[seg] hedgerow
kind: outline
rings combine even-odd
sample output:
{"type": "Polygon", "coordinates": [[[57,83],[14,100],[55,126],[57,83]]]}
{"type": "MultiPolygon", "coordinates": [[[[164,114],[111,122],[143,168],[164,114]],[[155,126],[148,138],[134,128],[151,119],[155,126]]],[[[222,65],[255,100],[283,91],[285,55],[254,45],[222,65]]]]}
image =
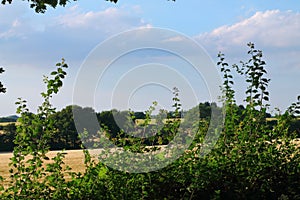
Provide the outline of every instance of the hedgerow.
{"type": "MultiPolygon", "coordinates": [[[[219,140],[210,153],[202,157],[203,140],[208,129],[209,120],[193,120],[195,136],[191,145],[180,158],[163,168],[155,171],[140,173],[132,173],[116,170],[100,162],[93,160],[88,150],[83,149],[85,157],[85,172],[81,174],[64,165],[65,153],[59,153],[52,159],[52,163],[44,164],[50,159],[45,155],[49,150],[48,144],[52,137],[55,137],[54,122],[49,116],[55,112],[50,102],[52,96],[58,92],[66,75],[67,64],[63,61],[57,64],[57,70],[51,73],[51,78],[45,77],[44,81],[47,86],[46,92],[42,93],[45,102],[40,106],[37,114],[33,115],[29,112],[25,100],[19,99],[17,112],[21,115],[17,129],[17,134],[14,141],[15,145],[10,166],[11,180],[8,187],[1,187],[0,199],[230,199],[300,199],[300,155],[295,132],[290,132],[290,126],[299,113],[300,97],[285,112],[276,114],[277,122],[270,127],[266,119],[269,98],[268,85],[270,81],[267,77],[262,51],[255,49],[254,44],[249,43],[249,60],[241,63],[241,67],[235,64],[230,66],[225,60],[225,55],[219,52],[217,64],[223,74],[223,83],[222,87],[223,94],[221,98],[224,108],[225,121],[222,127],[215,127],[215,130],[221,130],[219,140]],[[245,109],[241,112],[236,105],[233,70],[244,77],[248,87],[245,92],[245,109]],[[68,175],[71,179],[65,179],[68,175]]],[[[137,152],[150,151],[141,140],[133,137],[124,137],[125,132],[115,143],[130,151],[137,152]]],[[[169,137],[161,138],[163,132],[155,129],[156,133],[152,140],[158,142],[164,139],[164,143],[173,139],[181,120],[174,120],[168,122],[162,129],[164,133],[168,133],[169,137]]],[[[175,114],[180,112],[180,101],[178,97],[178,91],[175,90],[173,99],[175,114]]],[[[144,126],[148,126],[153,107],[150,107],[144,126]]],[[[122,162],[125,158],[113,157],[112,160],[122,162]]],[[[83,140],[89,133],[85,131],[81,135],[83,140]]]]}

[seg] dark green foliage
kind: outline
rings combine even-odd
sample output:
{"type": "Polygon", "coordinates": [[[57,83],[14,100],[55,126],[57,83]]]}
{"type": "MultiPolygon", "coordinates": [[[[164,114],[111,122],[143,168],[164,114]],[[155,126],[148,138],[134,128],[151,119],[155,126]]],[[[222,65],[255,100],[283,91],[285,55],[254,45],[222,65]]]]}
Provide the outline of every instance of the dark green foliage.
{"type": "Polygon", "coordinates": [[[292,119],[290,123],[289,129],[289,133],[293,133],[297,136],[294,137],[300,138],[300,120],[298,119],[292,119]]]}
{"type": "Polygon", "coordinates": [[[19,117],[15,115],[12,116],[5,117],[1,117],[0,119],[0,122],[16,122],[19,117]]]}
{"type": "MultiPolygon", "coordinates": [[[[5,93],[6,91],[6,89],[0,81],[0,93],[5,93]]],[[[0,69],[0,74],[4,72],[5,71],[1,66],[0,69]]]]}
{"type": "Polygon", "coordinates": [[[102,112],[97,114],[97,117],[99,122],[101,126],[106,127],[106,129],[108,132],[111,138],[113,138],[117,137],[118,133],[120,132],[120,128],[119,127],[116,123],[113,116],[113,112],[117,112],[116,110],[113,110],[109,111],[102,111],[102,112]]]}
{"type": "Polygon", "coordinates": [[[58,112],[56,112],[49,117],[54,121],[53,128],[55,137],[51,138],[49,143],[51,151],[52,150],[73,149],[80,149],[80,144],[81,146],[80,140],[78,137],[78,135],[74,122],[72,109],[76,106],[67,106],[67,107],[58,112]]]}
{"type": "MultiPolygon", "coordinates": [[[[60,6],[64,6],[70,1],[68,0],[28,0],[30,7],[31,8],[35,9],[35,12],[40,13],[44,13],[47,9],[48,6],[52,6],[50,7],[55,8],[59,5],[60,6]]],[[[12,0],[2,0],[1,3],[5,5],[7,3],[11,4],[14,1],[12,0]]],[[[72,0],[75,1],[77,0],[72,0]]]]}
{"type": "Polygon", "coordinates": [[[137,119],[145,119],[146,117],[145,113],[143,112],[134,112],[134,118],[137,119]]]}
{"type": "Polygon", "coordinates": [[[3,151],[8,152],[13,150],[14,145],[13,141],[16,135],[16,127],[14,123],[9,123],[8,125],[2,126],[0,130],[4,131],[3,132],[3,134],[0,134],[0,151],[3,151]]]}

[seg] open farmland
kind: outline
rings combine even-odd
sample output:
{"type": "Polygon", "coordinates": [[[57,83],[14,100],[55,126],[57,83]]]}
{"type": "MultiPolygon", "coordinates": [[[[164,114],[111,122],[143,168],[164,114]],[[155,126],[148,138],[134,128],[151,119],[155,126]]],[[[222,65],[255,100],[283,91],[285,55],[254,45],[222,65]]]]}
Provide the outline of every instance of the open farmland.
{"type": "MultiPolygon", "coordinates": [[[[65,155],[64,162],[66,167],[66,165],[70,167],[71,167],[71,171],[76,172],[85,173],[84,156],[83,150],[68,150],[66,151],[51,151],[46,155],[48,156],[50,160],[49,161],[45,161],[45,164],[51,163],[52,161],[51,159],[55,156],[60,152],[66,153],[65,155]]],[[[9,170],[10,168],[9,164],[10,162],[10,158],[12,157],[12,153],[0,153],[0,161],[1,159],[0,166],[0,174],[4,179],[5,177],[4,186],[7,186],[10,180],[9,176],[10,176],[9,170]]],[[[299,149],[295,151],[299,153],[300,147],[300,138],[296,138],[291,141],[291,143],[295,145],[296,149],[299,149]]],[[[99,149],[94,149],[96,150],[89,150],[90,155],[91,155],[93,160],[97,161],[96,155],[99,155],[99,149]]],[[[277,145],[278,150],[279,149],[282,143],[280,142],[281,143],[277,145]]],[[[271,141],[273,142],[267,142],[269,143],[273,143],[276,141],[271,141]]],[[[291,157],[294,157],[294,154],[291,154],[291,157]]],[[[160,145],[158,146],[162,147],[165,145],[160,145]]]]}
{"type": "MultiPolygon", "coordinates": [[[[84,162],[84,155],[82,150],[69,150],[67,151],[63,151],[66,153],[64,161],[66,165],[70,166],[74,172],[79,172],[83,173],[85,169],[84,162]]],[[[8,184],[10,180],[9,178],[10,174],[9,171],[10,167],[9,166],[11,156],[12,158],[12,153],[0,153],[0,161],[1,159],[0,166],[0,176],[1,176],[7,180],[4,181],[4,185],[6,185],[8,184]]],[[[50,159],[51,160],[46,163],[50,163],[52,158],[59,152],[63,152],[61,151],[50,151],[47,155],[50,159]]]]}
{"type": "Polygon", "coordinates": [[[7,126],[9,124],[16,124],[16,122],[0,122],[0,126],[7,126]]]}

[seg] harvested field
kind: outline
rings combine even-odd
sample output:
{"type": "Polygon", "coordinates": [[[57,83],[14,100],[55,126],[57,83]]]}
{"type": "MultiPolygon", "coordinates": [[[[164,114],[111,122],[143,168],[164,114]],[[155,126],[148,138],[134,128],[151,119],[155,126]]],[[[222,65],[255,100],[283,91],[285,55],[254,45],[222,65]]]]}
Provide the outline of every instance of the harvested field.
{"type": "MultiPolygon", "coordinates": [[[[74,172],[81,172],[83,173],[85,169],[84,166],[84,155],[82,150],[69,150],[67,151],[63,151],[66,153],[64,161],[66,165],[70,166],[74,172]]],[[[9,171],[10,167],[9,166],[11,156],[12,158],[12,153],[0,153],[0,161],[1,159],[0,166],[0,176],[1,176],[7,180],[4,181],[4,185],[6,185],[9,183],[10,179],[9,177],[10,175],[9,171]]],[[[50,163],[52,158],[59,152],[62,152],[60,151],[50,151],[47,155],[50,159],[51,160],[46,162],[49,163],[50,163]]]]}

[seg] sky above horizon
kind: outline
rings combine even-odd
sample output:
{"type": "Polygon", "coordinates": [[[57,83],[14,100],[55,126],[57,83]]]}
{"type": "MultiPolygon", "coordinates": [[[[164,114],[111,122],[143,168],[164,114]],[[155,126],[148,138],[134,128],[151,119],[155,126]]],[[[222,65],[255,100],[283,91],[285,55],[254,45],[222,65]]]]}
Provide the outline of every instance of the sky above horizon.
{"type": "MultiPolygon", "coordinates": [[[[64,57],[69,66],[67,70],[68,74],[61,92],[53,98],[53,105],[59,109],[74,103],[73,94],[76,78],[86,59],[97,46],[113,36],[128,30],[145,27],[155,27],[174,31],[195,41],[207,52],[213,63],[217,63],[217,54],[221,50],[230,64],[239,63],[240,59],[246,62],[248,49],[246,43],[251,42],[255,43],[256,48],[261,49],[267,64],[268,78],[272,79],[269,85],[271,112],[277,107],[284,111],[300,94],[300,5],[297,1],[284,0],[273,1],[267,0],[229,0],[225,2],[217,0],[207,1],[192,0],[188,2],[178,0],[174,2],[165,0],[155,0],[151,1],[143,0],[121,0],[116,4],[101,0],[90,0],[71,2],[65,7],[60,7],[55,9],[49,8],[45,14],[37,14],[30,8],[27,1],[15,1],[10,5],[0,6],[0,66],[6,70],[0,75],[0,79],[7,89],[7,93],[1,94],[0,116],[6,116],[15,114],[16,108],[15,103],[18,97],[26,99],[32,112],[36,111],[37,107],[43,101],[40,94],[45,88],[43,81],[43,75],[47,75],[55,68],[55,64],[64,57]]],[[[186,79],[190,79],[190,83],[199,93],[199,101],[215,101],[209,97],[209,89],[205,88],[205,76],[198,80],[187,64],[171,57],[168,53],[157,51],[144,51],[133,53],[115,62],[107,72],[107,76],[97,82],[94,97],[98,103],[95,107],[96,111],[110,109],[110,105],[104,99],[110,99],[110,95],[100,91],[111,91],[117,88],[121,91],[126,91],[126,87],[132,87],[124,74],[133,69],[128,65],[144,66],[150,63],[156,63],[147,73],[133,74],[131,78],[138,77],[164,77],[171,82],[180,79],[178,72],[186,79]],[[119,86],[116,80],[123,80],[119,86]],[[173,66],[173,71],[165,66],[173,66]],[[155,73],[161,67],[161,71],[155,73]]],[[[158,84],[151,84],[144,87],[137,86],[132,91],[128,91],[131,95],[131,99],[127,99],[128,103],[133,109],[142,110],[150,106],[151,101],[161,101],[161,108],[169,108],[171,104],[172,93],[170,89],[158,84]]],[[[235,76],[237,103],[242,105],[246,86],[243,82],[243,77],[235,76]]],[[[194,101],[189,101],[192,97],[182,91],[182,97],[186,107],[191,107],[194,101]]],[[[118,93],[114,98],[114,102],[126,96],[118,93]]],[[[179,44],[176,37],[169,41],[179,44]]],[[[115,52],[113,46],[110,51],[115,52]]],[[[85,83],[89,85],[89,79],[85,83]]]]}

